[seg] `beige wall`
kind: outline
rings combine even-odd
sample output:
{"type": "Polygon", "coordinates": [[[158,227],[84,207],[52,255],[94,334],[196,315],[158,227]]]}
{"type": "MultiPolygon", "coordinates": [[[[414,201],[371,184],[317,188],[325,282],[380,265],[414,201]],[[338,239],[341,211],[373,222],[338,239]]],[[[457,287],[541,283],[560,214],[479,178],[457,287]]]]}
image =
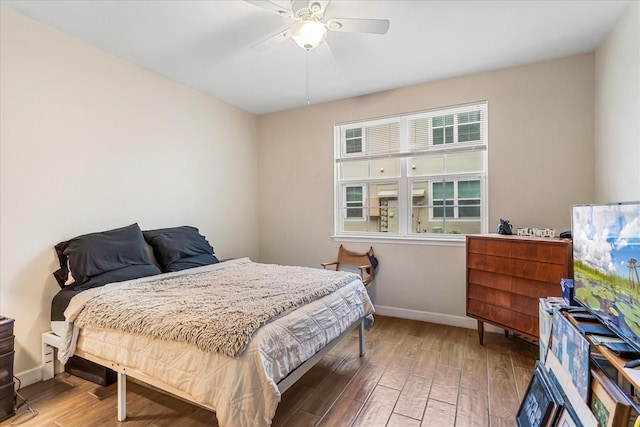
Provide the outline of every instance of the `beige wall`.
{"type": "MultiPolygon", "coordinates": [[[[339,242],[332,241],[333,225],[333,124],[485,100],[489,109],[489,228],[494,231],[500,217],[510,219],[515,227],[555,228],[560,231],[570,228],[570,204],[592,202],[594,195],[593,119],[594,105],[594,54],[586,54],[557,60],[408,87],[381,93],[260,116],[258,120],[260,176],[260,255],[261,261],[314,266],[335,256],[339,242]]],[[[465,255],[463,243],[452,246],[428,245],[407,245],[372,242],[381,264],[373,299],[382,312],[407,317],[469,325],[465,317],[465,255]]],[[[369,242],[348,242],[345,246],[356,249],[368,248],[369,242]]]]}
{"type": "Polygon", "coordinates": [[[630,4],[595,55],[595,178],[595,197],[598,202],[640,201],[640,2],[635,1],[630,4]]]}
{"type": "Polygon", "coordinates": [[[15,319],[16,351],[15,371],[25,379],[38,379],[40,362],[40,334],[50,329],[50,301],[59,288],[52,275],[56,261],[53,246],[60,241],[84,233],[109,229],[138,222],[143,229],[188,224],[198,226],[222,257],[250,256],[257,259],[257,130],[255,116],[133,65],[5,9],[1,9],[0,36],[0,140],[1,144],[0,287],[0,313],[15,319]]]}

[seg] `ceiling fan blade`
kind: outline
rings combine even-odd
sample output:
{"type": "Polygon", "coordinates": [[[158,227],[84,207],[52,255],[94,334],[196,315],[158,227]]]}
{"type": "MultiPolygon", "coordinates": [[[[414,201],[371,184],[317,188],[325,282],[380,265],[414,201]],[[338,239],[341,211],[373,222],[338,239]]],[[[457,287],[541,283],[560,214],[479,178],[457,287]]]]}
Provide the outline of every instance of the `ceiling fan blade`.
{"type": "Polygon", "coordinates": [[[327,28],[332,31],[343,32],[353,32],[379,34],[386,34],[389,28],[390,21],[385,19],[365,19],[343,18],[335,18],[327,20],[327,28]]]}
{"type": "Polygon", "coordinates": [[[244,0],[245,2],[250,3],[256,6],[269,11],[277,15],[287,17],[293,17],[293,14],[291,10],[291,2],[288,0],[244,0]]]}
{"type": "Polygon", "coordinates": [[[281,32],[280,32],[275,35],[268,38],[251,46],[251,49],[260,52],[270,49],[273,46],[277,44],[290,38],[290,29],[287,29],[281,32]]]}

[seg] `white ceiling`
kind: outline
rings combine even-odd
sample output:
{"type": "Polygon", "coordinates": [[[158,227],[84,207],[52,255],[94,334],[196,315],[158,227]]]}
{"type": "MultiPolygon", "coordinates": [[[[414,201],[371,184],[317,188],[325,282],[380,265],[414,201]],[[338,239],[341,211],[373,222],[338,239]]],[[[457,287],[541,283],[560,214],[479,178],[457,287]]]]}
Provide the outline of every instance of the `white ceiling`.
{"type": "Polygon", "coordinates": [[[1,5],[59,30],[108,52],[250,112],[260,114],[307,105],[306,61],[309,74],[309,100],[312,104],[377,92],[419,83],[594,51],[602,42],[630,1],[605,0],[532,1],[518,0],[505,1],[331,0],[324,18],[382,18],[391,20],[387,35],[330,32],[326,44],[308,53],[288,39],[264,52],[254,51],[251,46],[285,29],[293,23],[291,19],[279,16],[241,0],[176,1],[114,0],[67,1],[47,0],[0,0],[1,5]]]}

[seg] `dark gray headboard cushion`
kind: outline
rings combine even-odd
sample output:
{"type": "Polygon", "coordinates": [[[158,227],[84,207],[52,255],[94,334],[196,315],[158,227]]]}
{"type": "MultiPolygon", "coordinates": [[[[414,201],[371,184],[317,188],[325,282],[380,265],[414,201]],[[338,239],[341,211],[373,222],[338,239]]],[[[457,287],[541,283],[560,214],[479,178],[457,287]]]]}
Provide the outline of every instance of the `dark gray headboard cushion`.
{"type": "Polygon", "coordinates": [[[144,237],[148,244],[152,246],[156,259],[164,272],[176,271],[184,269],[217,263],[218,261],[214,254],[214,249],[196,227],[188,226],[175,227],[144,231],[143,232],[144,237]]]}
{"type": "Polygon", "coordinates": [[[171,263],[165,268],[164,272],[170,272],[183,270],[185,269],[198,267],[206,265],[214,264],[219,262],[218,258],[212,254],[203,254],[198,256],[186,257],[182,258],[171,263]]]}
{"type": "Polygon", "coordinates": [[[72,287],[76,290],[84,290],[105,285],[109,283],[120,282],[155,275],[162,273],[158,267],[152,264],[141,264],[139,265],[132,265],[114,270],[109,271],[93,276],[88,280],[81,284],[76,284],[72,287]]]}
{"type": "Polygon", "coordinates": [[[70,272],[74,280],[73,287],[77,289],[99,286],[107,283],[126,280],[161,273],[159,269],[153,264],[149,256],[144,238],[138,224],[134,223],[128,226],[116,229],[82,235],[60,243],[55,246],[61,268],[53,273],[60,286],[64,287],[68,280],[70,272]],[[103,275],[108,272],[115,272],[109,275],[103,275]],[[126,269],[135,266],[139,268],[126,269]],[[120,280],[110,280],[116,277],[120,280]]]}

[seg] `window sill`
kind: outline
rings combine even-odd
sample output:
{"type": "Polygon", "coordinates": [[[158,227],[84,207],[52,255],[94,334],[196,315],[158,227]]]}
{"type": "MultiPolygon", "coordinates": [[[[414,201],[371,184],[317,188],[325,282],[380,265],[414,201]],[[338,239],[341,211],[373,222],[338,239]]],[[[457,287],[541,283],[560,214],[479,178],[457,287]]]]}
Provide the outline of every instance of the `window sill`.
{"type": "Polygon", "coordinates": [[[464,246],[466,243],[466,235],[462,234],[458,235],[435,236],[423,237],[386,236],[374,235],[351,234],[349,235],[331,235],[332,239],[337,242],[374,242],[396,244],[435,246],[464,246]]]}

